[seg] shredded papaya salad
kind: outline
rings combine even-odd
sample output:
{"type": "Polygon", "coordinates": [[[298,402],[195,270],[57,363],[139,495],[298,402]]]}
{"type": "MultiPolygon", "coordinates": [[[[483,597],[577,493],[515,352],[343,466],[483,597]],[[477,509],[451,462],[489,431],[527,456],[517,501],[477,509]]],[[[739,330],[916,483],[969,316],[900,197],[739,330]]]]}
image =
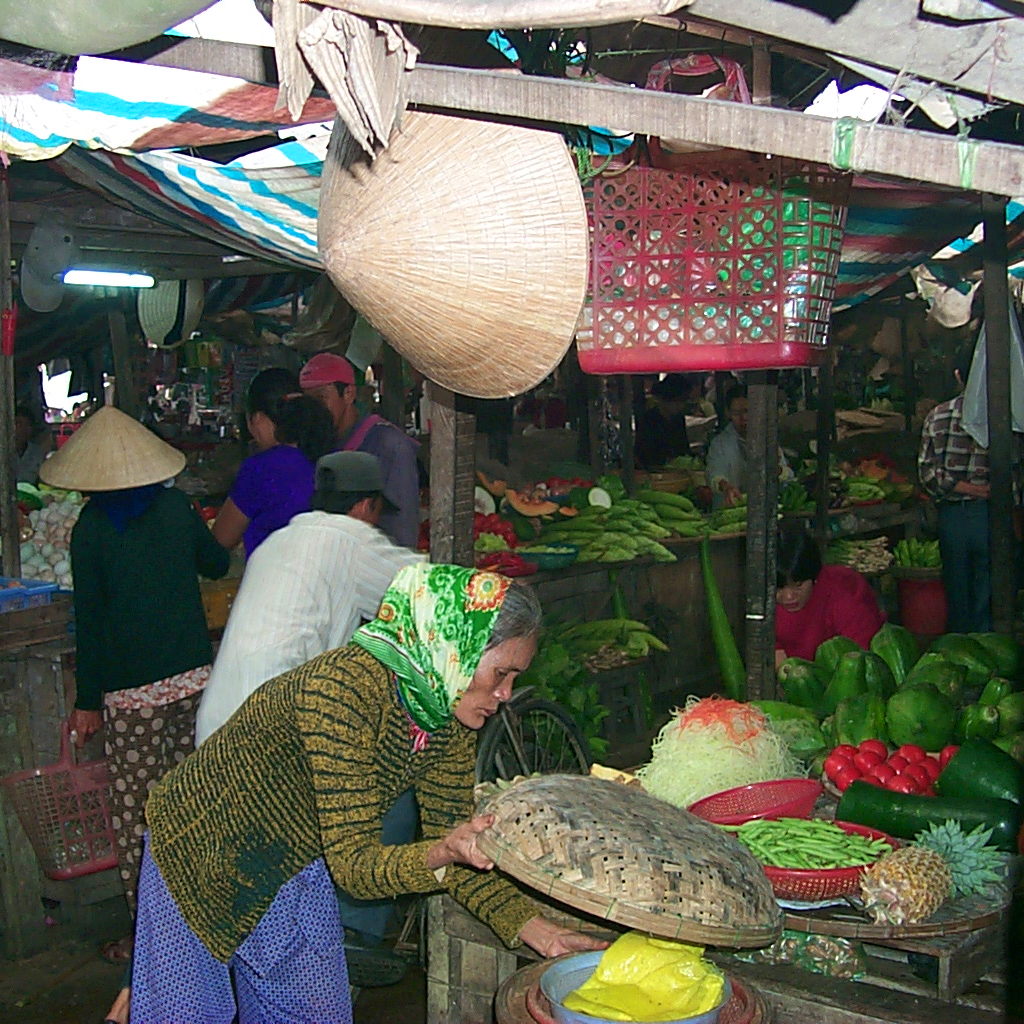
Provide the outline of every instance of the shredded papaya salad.
{"type": "Polygon", "coordinates": [[[801,765],[789,751],[784,740],[771,728],[765,714],[750,705],[717,696],[702,698],[690,696],[682,709],[678,708],[653,741],[651,760],[635,773],[646,791],[658,798],[684,809],[706,796],[746,784],[802,775],[801,765]]]}

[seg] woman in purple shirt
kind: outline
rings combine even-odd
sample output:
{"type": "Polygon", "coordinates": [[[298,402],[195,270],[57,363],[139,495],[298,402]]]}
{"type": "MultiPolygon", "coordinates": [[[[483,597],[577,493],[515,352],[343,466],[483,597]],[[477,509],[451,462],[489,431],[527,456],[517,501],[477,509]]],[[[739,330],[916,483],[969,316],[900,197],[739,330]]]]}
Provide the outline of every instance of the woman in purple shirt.
{"type": "Polygon", "coordinates": [[[252,380],[246,398],[247,426],[258,450],[241,465],[230,494],[219,512],[213,528],[213,536],[229,550],[243,539],[247,557],[273,531],[287,524],[294,515],[309,510],[314,483],[314,469],[317,458],[333,449],[334,429],[330,416],[320,403],[302,393],[296,375],[282,368],[272,368],[260,372],[252,380]]]}

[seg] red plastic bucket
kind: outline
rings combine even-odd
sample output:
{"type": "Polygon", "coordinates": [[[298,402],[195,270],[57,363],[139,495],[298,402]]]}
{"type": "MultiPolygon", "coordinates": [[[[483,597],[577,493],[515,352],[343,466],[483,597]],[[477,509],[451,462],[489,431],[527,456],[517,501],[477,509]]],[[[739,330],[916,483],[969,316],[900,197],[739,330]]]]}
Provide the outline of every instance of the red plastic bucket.
{"type": "Polygon", "coordinates": [[[940,576],[931,575],[918,577],[900,576],[897,581],[900,615],[902,625],[913,633],[935,636],[946,632],[948,614],[946,594],[943,581],[940,576]]]}

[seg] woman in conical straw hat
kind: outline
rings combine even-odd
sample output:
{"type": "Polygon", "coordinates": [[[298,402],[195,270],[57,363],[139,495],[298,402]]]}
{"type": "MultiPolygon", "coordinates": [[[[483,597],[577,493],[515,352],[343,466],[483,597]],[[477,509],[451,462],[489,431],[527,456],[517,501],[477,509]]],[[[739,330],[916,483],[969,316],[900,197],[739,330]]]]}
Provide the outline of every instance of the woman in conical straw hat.
{"type": "MultiPolygon", "coordinates": [[[[133,912],[143,829],[142,814],[150,786],[193,749],[195,711],[213,658],[196,574],[218,579],[228,570],[229,554],[212,536],[184,493],[170,485],[186,463],[183,455],[130,417],[113,407],[104,407],[89,417],[63,447],[39,467],[42,482],[90,495],[72,531],[71,549],[76,625],[76,699],[68,724],[79,747],[102,728],[111,782],[111,800],[119,868],[130,908],[133,912]]],[[[127,958],[131,943],[123,941],[104,948],[109,959],[127,958]]]]}
{"type": "Polygon", "coordinates": [[[493,815],[472,816],[476,733],[509,697],[515,680],[533,658],[541,619],[539,603],[529,587],[492,573],[455,566],[416,564],[401,569],[384,595],[377,618],[358,630],[350,643],[263,683],[228,721],[154,789],[147,813],[149,831],[140,880],[131,1019],[138,1024],[201,1020],[210,1024],[243,1024],[286,1019],[297,1024],[352,1024],[343,932],[333,884],[362,899],[445,890],[494,929],[510,947],[525,942],[545,957],[606,944],[546,920],[540,907],[490,870],[494,865],[478,846],[478,836],[493,824],[493,815]],[[424,839],[395,847],[381,844],[381,815],[410,784],[416,789],[424,839]]]}

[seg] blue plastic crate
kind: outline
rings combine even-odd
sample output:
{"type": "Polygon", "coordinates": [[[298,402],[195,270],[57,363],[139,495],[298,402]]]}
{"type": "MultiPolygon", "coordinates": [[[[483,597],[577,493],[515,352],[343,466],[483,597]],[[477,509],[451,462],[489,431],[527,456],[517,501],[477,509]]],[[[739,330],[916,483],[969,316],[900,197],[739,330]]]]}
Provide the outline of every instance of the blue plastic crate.
{"type": "Polygon", "coordinates": [[[0,576],[0,613],[21,610],[50,604],[54,593],[58,590],[58,584],[42,581],[4,577],[0,576]]]}

